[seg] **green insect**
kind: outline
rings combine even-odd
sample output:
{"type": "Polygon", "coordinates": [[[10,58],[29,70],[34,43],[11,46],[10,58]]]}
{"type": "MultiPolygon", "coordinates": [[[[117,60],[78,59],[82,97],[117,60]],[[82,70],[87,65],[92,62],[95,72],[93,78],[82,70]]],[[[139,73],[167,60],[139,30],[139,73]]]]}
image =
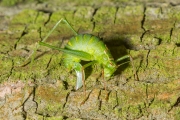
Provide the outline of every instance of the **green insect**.
{"type": "Polygon", "coordinates": [[[34,51],[33,56],[31,62],[32,63],[34,59],[34,56],[39,46],[39,45],[46,46],[50,48],[58,50],[63,52],[63,62],[65,66],[66,67],[70,70],[75,70],[77,78],[76,85],[76,90],[84,86],[84,91],[85,89],[85,76],[84,69],[89,66],[95,64],[100,64],[102,68],[103,77],[107,78],[105,79],[110,79],[110,78],[120,65],[117,65],[117,62],[130,57],[129,55],[124,55],[126,56],[121,57],[115,61],[112,56],[109,50],[103,42],[97,37],[93,35],[87,34],[78,34],[72,27],[67,20],[63,18],[64,19],[59,20],[56,24],[43,40],[40,42],[39,43],[34,51]],[[46,40],[49,36],[62,21],[67,24],[68,27],[74,32],[75,36],[71,38],[64,48],[59,48],[45,43],[46,40]],[[81,60],[84,61],[89,61],[87,64],[83,65],[81,65],[81,60]]]}

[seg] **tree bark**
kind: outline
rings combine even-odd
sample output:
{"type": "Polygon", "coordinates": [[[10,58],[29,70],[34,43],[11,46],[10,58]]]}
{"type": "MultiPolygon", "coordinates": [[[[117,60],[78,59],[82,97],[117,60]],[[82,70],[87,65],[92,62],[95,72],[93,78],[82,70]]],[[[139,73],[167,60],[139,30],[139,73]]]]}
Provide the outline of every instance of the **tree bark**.
{"type": "MultiPolygon", "coordinates": [[[[51,1],[20,3],[11,3],[12,7],[7,7],[5,2],[1,2],[0,33],[0,79],[1,83],[0,88],[0,119],[6,120],[11,119],[33,119],[37,120],[46,119],[102,119],[106,120],[129,119],[180,119],[180,108],[179,110],[180,96],[179,92],[180,84],[180,72],[179,68],[180,64],[180,38],[180,9],[178,0],[170,2],[166,0],[156,1],[149,0],[143,1],[139,0],[135,2],[127,1],[111,1],[107,0],[99,1],[85,1],[81,0],[71,1],[55,1],[51,1]],[[120,66],[111,79],[105,82],[102,77],[101,73],[102,69],[97,65],[85,69],[86,75],[86,97],[82,89],[75,91],[76,77],[74,71],[68,71],[62,64],[62,53],[42,46],[39,47],[34,61],[32,65],[27,59],[35,48],[37,42],[42,40],[57,22],[62,18],[66,18],[76,31],[80,34],[92,34],[100,38],[107,46],[115,59],[127,54],[132,56],[134,65],[131,63],[120,66]],[[107,90],[104,89],[106,83],[107,90]]],[[[66,25],[62,23],[57,28],[49,37],[46,42],[55,46],[63,47],[74,34],[66,25]]]]}

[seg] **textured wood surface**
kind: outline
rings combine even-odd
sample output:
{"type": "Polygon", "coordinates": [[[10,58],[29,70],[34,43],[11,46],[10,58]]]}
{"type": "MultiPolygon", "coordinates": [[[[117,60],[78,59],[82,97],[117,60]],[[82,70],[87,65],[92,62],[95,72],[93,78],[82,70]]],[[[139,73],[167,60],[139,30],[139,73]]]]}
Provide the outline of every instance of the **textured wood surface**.
{"type": "MultiPolygon", "coordinates": [[[[68,0],[63,0],[59,1],[53,0],[54,1],[28,2],[13,3],[9,4],[4,1],[1,2],[0,13],[0,110],[0,119],[7,120],[20,119],[38,120],[85,119],[113,120],[130,119],[145,119],[149,120],[153,119],[176,120],[180,119],[180,110],[179,106],[180,100],[180,72],[179,68],[180,64],[180,10],[180,2],[176,1],[160,0],[159,1],[147,0],[128,1],[124,0],[117,1],[105,0],[91,0],[93,1],[79,0],[74,1],[68,0]],[[62,53],[45,47],[38,48],[38,53],[31,70],[29,63],[21,66],[31,53],[38,41],[42,40],[51,28],[55,25],[57,21],[64,17],[69,21],[78,33],[87,33],[95,35],[102,39],[106,44],[112,53],[114,58],[116,58],[129,53],[133,58],[138,79],[135,79],[131,64],[127,64],[120,67],[112,78],[106,83],[108,91],[104,91],[104,82],[101,77],[101,71],[98,66],[86,69],[87,78],[86,80],[87,92],[88,97],[86,99],[82,89],[75,91],[75,85],[76,77],[74,71],[69,72],[61,63],[61,57],[62,53]],[[85,100],[84,104],[81,103],[85,100]]],[[[74,34],[62,23],[52,34],[47,41],[49,43],[62,48],[74,34]]]]}

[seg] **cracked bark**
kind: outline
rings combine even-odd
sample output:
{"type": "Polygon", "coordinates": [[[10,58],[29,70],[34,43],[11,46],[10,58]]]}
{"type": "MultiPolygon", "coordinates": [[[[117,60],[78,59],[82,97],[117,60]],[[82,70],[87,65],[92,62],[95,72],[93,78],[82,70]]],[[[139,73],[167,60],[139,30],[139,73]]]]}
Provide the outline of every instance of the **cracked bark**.
{"type": "MultiPolygon", "coordinates": [[[[4,119],[4,113],[11,118],[47,119],[69,119],[73,118],[90,119],[179,119],[179,80],[180,76],[179,71],[179,31],[179,11],[178,2],[170,2],[164,1],[163,3],[151,1],[134,3],[135,2],[128,2],[116,3],[106,0],[102,3],[91,1],[91,4],[81,2],[81,5],[75,2],[71,4],[67,2],[52,2],[33,5],[35,10],[29,7],[27,11],[22,11],[13,16],[12,22],[8,24],[9,28],[7,31],[0,27],[3,32],[0,32],[0,55],[2,70],[0,70],[0,80],[4,81],[0,87],[1,94],[0,107],[0,118],[4,119]],[[16,67],[25,60],[32,50],[35,42],[42,40],[47,33],[52,27],[61,17],[65,17],[79,33],[88,33],[96,35],[103,39],[115,57],[118,57],[130,53],[135,62],[136,72],[140,81],[134,81],[132,67],[129,65],[125,65],[119,68],[113,77],[107,83],[107,87],[109,91],[107,100],[106,97],[107,91],[105,91],[101,82],[100,71],[97,65],[95,70],[88,68],[86,71],[89,76],[86,81],[88,97],[81,106],[84,99],[82,90],[74,91],[76,77],[73,71],[67,71],[61,64],[61,53],[47,49],[42,47],[38,49],[39,56],[37,56],[33,66],[33,71],[29,71],[29,63],[22,67],[16,67]],[[6,97],[2,95],[4,89],[14,91],[14,87],[6,85],[9,82],[14,81],[14,86],[17,86],[16,80],[25,80],[26,87],[22,86],[21,91],[15,92],[9,92],[6,97]],[[29,18],[28,20],[21,18],[29,18]]],[[[72,35],[62,23],[53,34],[49,37],[48,42],[54,45],[59,46],[66,44],[68,40],[72,35]]],[[[23,10],[23,5],[19,7],[23,10]]]]}

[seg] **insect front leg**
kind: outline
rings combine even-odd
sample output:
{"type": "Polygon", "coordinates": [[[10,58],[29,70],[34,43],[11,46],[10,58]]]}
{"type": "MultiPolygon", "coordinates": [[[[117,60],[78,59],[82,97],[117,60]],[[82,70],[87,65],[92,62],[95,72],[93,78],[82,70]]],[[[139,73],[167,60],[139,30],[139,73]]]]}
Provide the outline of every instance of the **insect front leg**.
{"type": "Polygon", "coordinates": [[[131,60],[118,65],[116,66],[118,67],[124,64],[131,62],[131,64],[133,68],[134,75],[136,80],[138,80],[138,78],[134,64],[133,58],[129,55],[124,55],[126,56],[123,56],[119,58],[116,60],[115,61],[116,63],[125,59],[129,58],[131,60]]]}
{"type": "MultiPolygon", "coordinates": [[[[123,56],[115,60],[116,63],[128,58],[130,58],[130,55],[126,55],[124,56],[123,56]]],[[[119,65],[118,66],[118,67],[129,62],[130,61],[126,62],[125,62],[119,65]]]]}

